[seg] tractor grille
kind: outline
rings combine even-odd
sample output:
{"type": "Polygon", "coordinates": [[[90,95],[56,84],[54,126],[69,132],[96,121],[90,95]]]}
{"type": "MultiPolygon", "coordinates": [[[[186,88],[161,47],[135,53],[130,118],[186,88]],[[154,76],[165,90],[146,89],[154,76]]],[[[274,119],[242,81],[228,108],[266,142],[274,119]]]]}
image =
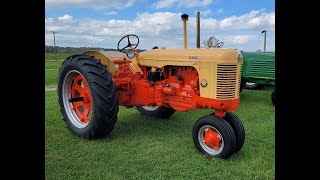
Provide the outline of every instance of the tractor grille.
{"type": "Polygon", "coordinates": [[[237,86],[237,83],[241,80],[237,79],[237,64],[218,64],[217,67],[217,87],[216,98],[219,99],[229,99],[234,98],[237,96],[235,95],[239,93],[239,86],[237,86]]]}

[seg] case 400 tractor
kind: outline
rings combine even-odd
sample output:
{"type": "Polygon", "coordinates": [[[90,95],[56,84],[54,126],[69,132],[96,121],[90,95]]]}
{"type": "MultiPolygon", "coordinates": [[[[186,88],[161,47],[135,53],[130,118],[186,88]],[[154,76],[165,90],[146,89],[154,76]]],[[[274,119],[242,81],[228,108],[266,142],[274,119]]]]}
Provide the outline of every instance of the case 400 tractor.
{"type": "Polygon", "coordinates": [[[238,108],[240,102],[239,95],[241,79],[242,55],[237,50],[220,48],[214,49],[180,49],[176,50],[162,49],[154,49],[139,53],[135,50],[139,43],[139,39],[136,35],[130,34],[123,37],[118,44],[118,50],[127,54],[122,57],[111,57],[100,51],[87,51],[83,53],[70,56],[63,62],[58,74],[58,99],[61,112],[68,128],[75,134],[86,139],[102,138],[113,130],[117,120],[117,114],[119,110],[119,105],[129,108],[136,107],[141,114],[163,118],[168,118],[176,111],[186,111],[205,108],[216,109],[213,113],[200,118],[193,126],[192,135],[195,147],[202,153],[216,158],[227,158],[242,148],[245,138],[245,130],[239,118],[232,112],[238,108]]]}

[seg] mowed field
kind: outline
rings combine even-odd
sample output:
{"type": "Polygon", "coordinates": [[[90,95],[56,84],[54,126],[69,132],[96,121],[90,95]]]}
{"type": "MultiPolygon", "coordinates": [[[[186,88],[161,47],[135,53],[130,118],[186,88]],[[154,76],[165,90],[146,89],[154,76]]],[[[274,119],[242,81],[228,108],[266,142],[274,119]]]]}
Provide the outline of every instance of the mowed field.
{"type": "Polygon", "coordinates": [[[56,91],[46,91],[45,148],[45,173],[47,179],[171,179],[274,179],[275,169],[275,143],[274,139],[275,125],[274,107],[270,101],[271,90],[244,90],[241,94],[241,106],[235,113],[242,121],[246,130],[246,140],[242,149],[227,160],[210,158],[199,153],[194,147],[191,134],[193,125],[197,119],[213,111],[209,109],[184,112],[176,112],[170,119],[161,119],[141,116],[135,108],[128,109],[121,107],[118,116],[118,120],[113,131],[105,138],[97,140],[87,140],[79,138],[71,133],[67,128],[59,111],[56,91]]]}
{"type": "MultiPolygon", "coordinates": [[[[275,109],[271,101],[272,88],[266,88],[262,90],[250,90],[244,89],[241,94],[241,101],[239,109],[234,112],[241,120],[244,125],[246,132],[245,144],[241,150],[226,160],[208,157],[199,153],[194,146],[192,139],[192,127],[199,118],[214,111],[210,109],[196,110],[185,112],[177,112],[168,119],[163,119],[141,116],[135,108],[119,107],[118,120],[113,131],[103,139],[93,140],[81,139],[70,132],[62,118],[57,101],[57,91],[45,91],[45,170],[46,179],[275,179],[275,109]]],[[[46,70],[46,85],[56,86],[56,76],[58,71],[46,70]]],[[[46,63],[46,69],[59,68],[61,62],[46,63]]]]}
{"type": "Polygon", "coordinates": [[[57,53],[57,55],[56,55],[52,53],[45,53],[45,85],[48,86],[57,86],[57,81],[58,71],[61,65],[62,61],[73,54],[75,53],[57,53]],[[56,56],[56,60],[55,58],[56,56]]]}

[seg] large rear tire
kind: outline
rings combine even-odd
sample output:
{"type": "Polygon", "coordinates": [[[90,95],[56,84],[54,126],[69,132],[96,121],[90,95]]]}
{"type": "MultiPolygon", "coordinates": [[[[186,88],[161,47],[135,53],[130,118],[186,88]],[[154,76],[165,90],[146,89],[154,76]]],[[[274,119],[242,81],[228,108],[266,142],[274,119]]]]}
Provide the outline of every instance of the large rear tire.
{"type": "Polygon", "coordinates": [[[172,116],[174,114],[175,110],[173,108],[169,108],[162,106],[136,106],[137,110],[143,115],[155,117],[164,118],[168,118],[172,116]]]}
{"type": "Polygon", "coordinates": [[[231,126],[223,119],[217,116],[210,114],[212,115],[207,115],[201,118],[197,121],[193,127],[192,135],[195,146],[200,153],[206,154],[210,156],[224,159],[228,157],[233,154],[236,147],[236,138],[233,130],[231,126]]]}
{"type": "Polygon", "coordinates": [[[118,96],[116,93],[116,86],[112,79],[112,74],[108,72],[105,66],[92,56],[81,54],[68,57],[63,63],[59,70],[58,81],[58,99],[60,110],[67,125],[71,132],[82,138],[90,139],[103,137],[112,131],[117,120],[117,114],[119,110],[118,100],[118,96]]]}

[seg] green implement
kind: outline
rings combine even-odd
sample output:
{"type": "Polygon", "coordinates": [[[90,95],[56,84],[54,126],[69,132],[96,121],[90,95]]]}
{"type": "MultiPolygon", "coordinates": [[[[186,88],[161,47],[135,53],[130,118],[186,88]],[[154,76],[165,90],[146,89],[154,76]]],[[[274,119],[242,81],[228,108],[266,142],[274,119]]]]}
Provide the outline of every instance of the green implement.
{"type": "MultiPolygon", "coordinates": [[[[270,85],[275,86],[275,53],[273,52],[241,52],[243,56],[242,74],[241,81],[241,90],[248,82],[257,84],[261,86],[266,85],[270,85]]],[[[275,96],[273,92],[271,96],[275,96]]],[[[272,97],[273,99],[276,97],[272,97]]]]}

